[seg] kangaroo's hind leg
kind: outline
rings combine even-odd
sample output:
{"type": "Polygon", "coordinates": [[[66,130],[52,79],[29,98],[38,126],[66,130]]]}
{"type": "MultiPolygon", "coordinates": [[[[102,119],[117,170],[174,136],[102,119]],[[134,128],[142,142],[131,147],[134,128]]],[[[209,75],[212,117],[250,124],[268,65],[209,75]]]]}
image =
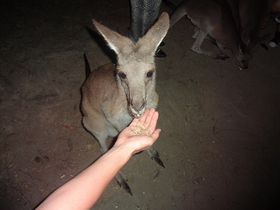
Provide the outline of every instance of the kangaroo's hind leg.
{"type": "Polygon", "coordinates": [[[204,50],[203,50],[200,48],[202,44],[202,43],[206,37],[207,35],[207,31],[203,30],[204,29],[199,29],[199,33],[198,31],[196,39],[192,47],[191,48],[192,51],[202,54],[205,54],[209,56],[214,57],[214,53],[204,50]]]}

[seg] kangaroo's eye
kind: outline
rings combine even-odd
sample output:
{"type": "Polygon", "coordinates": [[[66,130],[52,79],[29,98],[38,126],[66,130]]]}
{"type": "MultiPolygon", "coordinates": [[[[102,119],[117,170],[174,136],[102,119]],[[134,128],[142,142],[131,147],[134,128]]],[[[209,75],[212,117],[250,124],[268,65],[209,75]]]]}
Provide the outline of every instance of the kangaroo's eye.
{"type": "Polygon", "coordinates": [[[119,72],[118,75],[123,79],[127,78],[126,77],[126,74],[122,72],[119,72]]]}
{"type": "Polygon", "coordinates": [[[147,74],[147,77],[152,77],[152,76],[154,72],[152,69],[151,72],[150,70],[147,74]]]}

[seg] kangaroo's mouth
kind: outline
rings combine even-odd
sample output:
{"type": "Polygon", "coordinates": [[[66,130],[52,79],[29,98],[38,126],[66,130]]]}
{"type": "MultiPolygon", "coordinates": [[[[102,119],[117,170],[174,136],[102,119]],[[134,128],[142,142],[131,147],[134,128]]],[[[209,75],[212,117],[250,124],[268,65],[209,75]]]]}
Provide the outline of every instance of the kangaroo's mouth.
{"type": "Polygon", "coordinates": [[[145,111],[145,109],[143,110],[139,110],[141,111],[136,110],[131,107],[130,108],[129,106],[128,111],[133,118],[140,118],[145,111]]]}
{"type": "Polygon", "coordinates": [[[139,114],[134,115],[135,118],[140,118],[142,116],[139,114]]]}
{"type": "Polygon", "coordinates": [[[144,112],[135,112],[134,110],[130,110],[131,111],[131,115],[135,118],[138,118],[139,119],[142,115],[144,112]]]}

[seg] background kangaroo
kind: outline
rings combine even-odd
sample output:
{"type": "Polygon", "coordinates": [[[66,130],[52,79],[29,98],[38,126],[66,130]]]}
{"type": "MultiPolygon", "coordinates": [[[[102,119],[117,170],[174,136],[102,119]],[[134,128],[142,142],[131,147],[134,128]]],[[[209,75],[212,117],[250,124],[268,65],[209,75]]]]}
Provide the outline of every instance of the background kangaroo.
{"type": "MultiPolygon", "coordinates": [[[[163,13],[147,33],[134,44],[129,38],[122,36],[97,22],[93,20],[95,26],[108,43],[109,47],[115,51],[117,55],[117,65],[109,64],[103,65],[93,71],[82,86],[82,97],[81,108],[83,115],[83,125],[90,133],[94,135],[99,142],[104,154],[108,149],[106,142],[107,136],[115,137],[131,122],[134,117],[140,117],[147,108],[156,108],[158,101],[158,96],[155,90],[156,78],[156,72],[154,58],[155,51],[167,32],[169,27],[169,17],[167,13],[163,13]]],[[[124,175],[119,171],[116,178],[120,186],[123,186],[126,191],[132,194],[124,175]]],[[[151,146],[147,151],[150,157],[163,166],[158,154],[151,146]]]]}
{"type": "MultiPolygon", "coordinates": [[[[242,68],[248,68],[248,62],[250,57],[246,51],[246,46],[242,40],[238,30],[235,23],[229,4],[224,0],[185,0],[177,7],[171,16],[170,21],[170,27],[171,27],[184,16],[186,15],[191,21],[198,29],[192,38],[196,38],[196,39],[191,49],[195,52],[208,55],[217,58],[224,59],[228,58],[225,52],[225,48],[230,49],[233,53],[242,68]],[[218,46],[220,50],[220,54],[217,55],[212,52],[206,51],[200,48],[203,41],[207,36],[218,46]]],[[[170,2],[163,0],[169,7],[170,2]]]]}
{"type": "Polygon", "coordinates": [[[251,55],[257,50],[261,43],[263,41],[268,38],[270,34],[267,34],[260,38],[260,29],[266,18],[268,16],[272,6],[273,0],[235,0],[226,0],[229,4],[231,8],[234,18],[242,39],[246,46],[247,50],[251,55]]]}

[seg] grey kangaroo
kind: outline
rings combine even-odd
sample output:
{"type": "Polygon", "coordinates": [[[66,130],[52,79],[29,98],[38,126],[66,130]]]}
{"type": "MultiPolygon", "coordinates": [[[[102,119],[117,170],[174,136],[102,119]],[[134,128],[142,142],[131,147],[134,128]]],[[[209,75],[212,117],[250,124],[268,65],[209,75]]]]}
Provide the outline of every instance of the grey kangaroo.
{"type": "MultiPolygon", "coordinates": [[[[158,96],[155,90],[156,80],[156,71],[154,59],[154,55],[157,48],[167,33],[169,26],[169,17],[167,13],[163,13],[158,20],[143,37],[138,40],[137,43],[133,43],[129,38],[122,36],[97,22],[93,20],[94,25],[107,42],[109,46],[117,55],[117,65],[107,64],[101,66],[94,70],[86,80],[82,87],[82,95],[81,110],[83,114],[83,125],[99,142],[103,154],[108,150],[106,143],[107,137],[116,137],[123,129],[127,127],[134,117],[140,117],[144,112],[146,108],[156,108],[158,101],[158,96]]],[[[115,177],[119,185],[123,187],[126,191],[132,195],[131,189],[126,182],[125,176],[119,171],[115,177]]],[[[147,151],[150,157],[159,164],[164,167],[157,151],[150,147],[147,151]]]]}
{"type": "Polygon", "coordinates": [[[260,30],[262,25],[269,14],[274,0],[238,0],[240,1],[234,0],[226,0],[229,4],[232,10],[236,25],[237,25],[242,39],[245,44],[246,44],[247,50],[251,55],[255,52],[264,40],[268,38],[271,34],[266,34],[262,37],[260,37],[260,30]]]}
{"type": "MultiPolygon", "coordinates": [[[[229,4],[224,0],[184,0],[175,10],[171,16],[170,21],[170,27],[171,27],[184,16],[186,15],[197,28],[196,32],[192,38],[197,38],[196,39],[191,49],[195,52],[208,55],[209,56],[221,59],[227,59],[228,57],[225,52],[225,49],[230,49],[239,63],[241,68],[248,69],[248,63],[250,59],[250,55],[246,51],[246,46],[242,40],[238,30],[235,23],[229,4]],[[201,49],[201,44],[205,38],[209,38],[212,42],[216,44],[220,50],[220,54],[217,55],[211,52],[201,49]]],[[[169,7],[171,3],[165,0],[163,0],[169,7]]]]}

